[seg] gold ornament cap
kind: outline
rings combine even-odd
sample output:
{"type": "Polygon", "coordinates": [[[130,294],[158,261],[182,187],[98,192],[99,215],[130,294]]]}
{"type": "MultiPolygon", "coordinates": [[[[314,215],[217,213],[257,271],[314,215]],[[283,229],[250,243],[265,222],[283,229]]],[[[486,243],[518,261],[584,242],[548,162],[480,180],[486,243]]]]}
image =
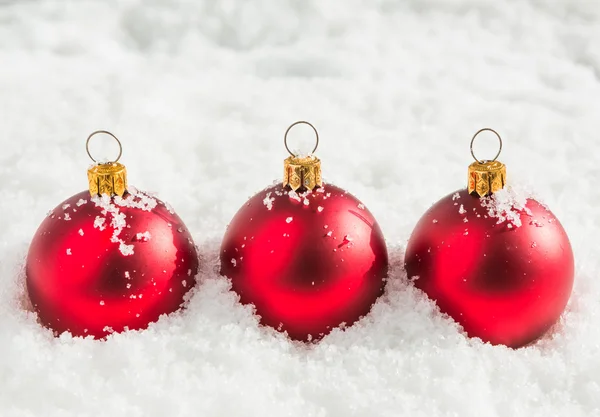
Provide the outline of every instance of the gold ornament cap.
{"type": "Polygon", "coordinates": [[[284,167],[283,186],[289,186],[293,191],[304,190],[312,190],[323,185],[321,170],[321,161],[313,155],[317,148],[319,143],[319,137],[316,128],[311,124],[305,121],[298,121],[289,126],[284,135],[284,145],[291,156],[284,160],[284,167]],[[311,127],[315,133],[316,137],[316,144],[310,155],[304,157],[295,155],[289,148],[287,144],[287,136],[291,128],[299,124],[305,124],[311,127]]]}
{"type": "Polygon", "coordinates": [[[291,156],[284,160],[284,172],[283,185],[288,186],[294,191],[304,188],[310,190],[322,186],[321,163],[319,159],[313,156],[304,157],[302,158],[291,156]]]}
{"type": "Polygon", "coordinates": [[[499,134],[491,128],[485,128],[480,130],[473,136],[470,147],[472,156],[475,160],[468,168],[468,189],[469,193],[482,197],[486,196],[503,189],[506,183],[506,166],[502,163],[496,160],[500,154],[502,149],[502,140],[499,134]],[[496,135],[500,144],[498,152],[493,160],[479,160],[475,155],[473,149],[473,144],[475,139],[480,133],[485,131],[490,131],[496,135]]]}
{"type": "Polygon", "coordinates": [[[89,136],[86,142],[86,149],[89,156],[96,163],[88,169],[88,179],[90,195],[93,196],[106,194],[110,196],[123,196],[127,189],[127,174],[125,166],[118,162],[122,154],[122,147],[120,141],[111,133],[107,131],[96,131],[89,136]],[[98,163],[92,156],[89,150],[89,143],[91,138],[95,135],[100,133],[109,135],[116,140],[119,146],[119,154],[115,161],[106,163],[98,163]]]}

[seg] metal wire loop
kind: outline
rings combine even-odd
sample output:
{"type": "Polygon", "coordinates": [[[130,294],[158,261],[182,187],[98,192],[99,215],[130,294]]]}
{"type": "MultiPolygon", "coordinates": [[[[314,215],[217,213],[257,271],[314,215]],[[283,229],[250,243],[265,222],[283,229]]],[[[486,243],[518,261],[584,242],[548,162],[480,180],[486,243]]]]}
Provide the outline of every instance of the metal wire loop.
{"type": "Polygon", "coordinates": [[[470,148],[471,154],[475,160],[476,161],[481,164],[485,163],[487,161],[481,160],[480,160],[475,156],[473,146],[475,140],[477,136],[481,133],[485,131],[489,131],[495,134],[499,141],[499,149],[496,155],[493,159],[493,160],[487,162],[492,162],[496,161],[500,154],[502,150],[502,147],[503,143],[501,138],[499,134],[494,130],[490,128],[483,128],[478,131],[475,134],[472,139],[470,144],[470,148]]]}
{"type": "Polygon", "coordinates": [[[97,163],[96,159],[94,159],[90,152],[89,147],[89,143],[92,137],[98,134],[106,134],[110,136],[115,139],[119,146],[119,153],[117,157],[113,162],[114,163],[118,161],[121,157],[122,153],[122,145],[118,138],[116,136],[109,132],[104,130],[97,130],[99,131],[92,132],[88,137],[86,141],[86,149],[87,153],[91,160],[95,163],[97,163]]]}
{"type": "Polygon", "coordinates": [[[297,157],[289,148],[287,142],[287,136],[292,127],[293,127],[299,124],[305,124],[311,127],[315,133],[316,137],[316,143],[311,153],[312,155],[317,150],[319,143],[319,137],[318,132],[314,126],[310,123],[306,121],[297,121],[289,126],[286,131],[284,137],[284,144],[286,149],[292,157],[297,157]]]}

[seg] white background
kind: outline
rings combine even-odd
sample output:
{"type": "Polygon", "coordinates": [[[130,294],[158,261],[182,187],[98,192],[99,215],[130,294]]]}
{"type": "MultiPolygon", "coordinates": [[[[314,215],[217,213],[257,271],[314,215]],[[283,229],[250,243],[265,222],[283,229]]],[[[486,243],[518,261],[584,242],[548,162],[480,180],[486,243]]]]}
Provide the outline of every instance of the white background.
{"type": "MultiPolygon", "coordinates": [[[[598,167],[600,91],[600,5],[594,0],[541,1],[455,0],[371,1],[125,1],[22,1],[0,1],[0,398],[0,416],[436,416],[587,416],[600,414],[600,171],[598,167]],[[104,342],[51,336],[22,305],[26,304],[23,266],[29,242],[46,212],[87,186],[85,137],[97,128],[110,130],[122,139],[130,183],[170,201],[190,229],[202,255],[202,271],[187,310],[163,319],[146,331],[117,335],[104,342]],[[225,279],[218,275],[217,251],[227,223],[248,197],[281,177],[284,129],[299,118],[313,122],[321,134],[320,156],[326,179],[351,191],[376,215],[386,237],[393,267],[387,292],[365,319],[345,332],[337,331],[313,348],[292,343],[283,336],[258,326],[250,308],[240,306],[225,279]],[[503,160],[512,183],[531,184],[562,222],[570,237],[576,259],[576,283],[569,308],[554,331],[533,346],[515,351],[466,339],[457,326],[408,283],[400,263],[412,229],[422,213],[442,196],[465,186],[471,135],[483,126],[497,129],[504,138],[503,160]]],[[[482,158],[495,154],[495,138],[484,135],[476,147],[482,158]]],[[[305,147],[310,147],[310,132],[299,128],[289,139],[305,147]]],[[[111,156],[114,148],[95,138],[95,154],[111,156]]]]}

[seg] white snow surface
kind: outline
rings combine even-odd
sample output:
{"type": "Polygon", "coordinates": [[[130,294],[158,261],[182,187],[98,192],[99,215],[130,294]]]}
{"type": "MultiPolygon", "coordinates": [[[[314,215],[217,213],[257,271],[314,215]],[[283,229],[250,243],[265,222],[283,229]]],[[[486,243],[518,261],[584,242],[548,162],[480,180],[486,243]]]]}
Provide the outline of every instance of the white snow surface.
{"type": "MultiPolygon", "coordinates": [[[[369,1],[230,1],[168,0],[0,1],[0,255],[0,416],[451,416],[600,416],[600,186],[598,116],[600,105],[600,4],[590,0],[541,1],[455,0],[369,1]],[[202,266],[186,310],[161,319],[147,330],[113,335],[105,342],[52,336],[27,309],[23,264],[31,238],[48,210],[87,186],[85,140],[96,129],[106,129],[120,137],[130,182],[172,204],[199,245],[202,266]],[[576,260],[575,288],[566,313],[552,332],[532,346],[517,350],[491,346],[468,338],[406,279],[402,266],[403,253],[414,224],[434,201],[466,185],[470,138],[481,127],[494,127],[505,140],[500,160],[506,164],[510,183],[530,184],[561,221],[570,236],[576,260]],[[392,266],[386,292],[363,321],[312,346],[291,342],[275,331],[259,326],[251,307],[241,306],[228,281],[218,274],[218,248],[227,223],[249,196],[281,178],[284,130],[295,120],[309,120],[320,132],[318,152],[326,179],[352,192],[374,213],[386,237],[392,266]]],[[[314,138],[311,129],[299,125],[289,135],[291,149],[311,149],[314,138]]],[[[112,158],[117,148],[107,137],[95,137],[90,145],[97,159],[112,158]]],[[[483,133],[475,143],[478,158],[494,156],[498,140],[483,133]]]]}

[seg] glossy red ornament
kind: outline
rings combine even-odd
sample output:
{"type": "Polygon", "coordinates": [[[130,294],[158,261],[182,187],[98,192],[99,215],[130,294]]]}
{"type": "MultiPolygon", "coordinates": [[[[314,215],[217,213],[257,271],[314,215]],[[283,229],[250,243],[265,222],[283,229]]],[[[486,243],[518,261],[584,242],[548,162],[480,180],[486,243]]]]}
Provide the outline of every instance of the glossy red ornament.
{"type": "Polygon", "coordinates": [[[100,339],[112,332],[120,332],[127,329],[144,329],[161,315],[176,311],[182,305],[186,292],[194,286],[198,265],[196,248],[182,220],[159,200],[141,193],[125,194],[123,198],[103,196],[105,202],[93,202],[87,190],[68,199],[55,208],[41,224],[32,241],[27,258],[26,271],[29,296],[42,324],[59,333],[69,331],[76,336],[93,336],[100,339]],[[105,211],[107,202],[111,204],[109,212],[105,211]],[[125,207],[132,202],[138,207],[125,207]]]}
{"type": "Polygon", "coordinates": [[[448,314],[462,326],[468,335],[493,344],[503,344],[515,348],[528,344],[541,336],[558,320],[566,305],[573,285],[574,263],[570,242],[561,224],[547,208],[533,199],[527,199],[526,210],[519,210],[520,228],[509,221],[498,223],[499,218],[491,216],[488,208],[481,204],[487,202],[462,190],[445,197],[428,210],[419,221],[408,243],[405,260],[408,277],[438,305],[441,311],[448,314]]]}
{"type": "Polygon", "coordinates": [[[221,247],[221,273],[231,279],[233,290],[239,294],[242,304],[254,304],[262,323],[288,333],[291,338],[305,341],[318,339],[343,323],[350,325],[369,312],[372,305],[383,292],[388,266],[387,250],[380,228],[372,215],[359,200],[344,190],[329,184],[305,194],[298,194],[286,188],[281,183],[257,193],[238,211],[228,228],[221,247]]]}

